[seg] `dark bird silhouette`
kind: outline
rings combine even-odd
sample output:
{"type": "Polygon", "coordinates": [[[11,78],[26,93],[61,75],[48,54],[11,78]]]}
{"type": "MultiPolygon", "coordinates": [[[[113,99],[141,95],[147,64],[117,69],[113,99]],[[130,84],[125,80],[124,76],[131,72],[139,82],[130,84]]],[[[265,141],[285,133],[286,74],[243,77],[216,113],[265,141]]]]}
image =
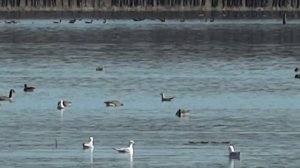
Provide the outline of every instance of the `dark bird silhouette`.
{"type": "Polygon", "coordinates": [[[33,92],[35,88],[36,87],[28,86],[26,85],[28,84],[24,84],[24,90],[23,88],[24,92],[33,92]]]}

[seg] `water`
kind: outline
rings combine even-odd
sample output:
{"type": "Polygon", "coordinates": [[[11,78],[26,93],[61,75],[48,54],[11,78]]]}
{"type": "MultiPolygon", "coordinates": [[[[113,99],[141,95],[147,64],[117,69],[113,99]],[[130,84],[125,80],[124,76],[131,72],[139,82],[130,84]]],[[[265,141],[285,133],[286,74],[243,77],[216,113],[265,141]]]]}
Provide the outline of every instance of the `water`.
{"type": "Polygon", "coordinates": [[[101,20],[89,25],[82,21],[75,24],[68,24],[65,19],[62,24],[53,24],[51,20],[21,20],[21,23],[13,25],[0,24],[0,94],[7,95],[10,88],[17,90],[13,103],[1,102],[0,133],[0,162],[3,167],[90,167],[221,167],[298,167],[300,152],[300,127],[299,80],[294,79],[294,68],[299,66],[300,40],[300,22],[296,20],[289,21],[288,25],[281,25],[281,20],[235,20],[208,22],[193,20],[182,23],[174,20],[163,23],[152,21],[134,22],[130,20],[109,20],[103,25],[101,20]],[[190,143],[199,141],[232,142],[241,153],[241,160],[228,160],[227,144],[219,143],[210,144],[190,143]],[[126,146],[131,139],[136,141],[134,157],[117,153],[111,148],[126,146]],[[56,109],[56,104],[61,98],[73,101],[73,105],[62,113],[56,109]],[[82,150],[82,143],[88,141],[89,136],[94,136],[96,148],[93,152],[82,150]],[[124,107],[114,108],[106,108],[103,101],[117,99],[124,103],[124,107]],[[179,118],[174,115],[179,108],[191,109],[191,116],[187,118],[179,118]],[[164,92],[168,95],[177,96],[172,102],[160,102],[160,92],[164,92]],[[38,89],[31,93],[22,92],[24,83],[34,86],[38,89]],[[104,65],[105,72],[95,71],[96,67],[104,65]]]}

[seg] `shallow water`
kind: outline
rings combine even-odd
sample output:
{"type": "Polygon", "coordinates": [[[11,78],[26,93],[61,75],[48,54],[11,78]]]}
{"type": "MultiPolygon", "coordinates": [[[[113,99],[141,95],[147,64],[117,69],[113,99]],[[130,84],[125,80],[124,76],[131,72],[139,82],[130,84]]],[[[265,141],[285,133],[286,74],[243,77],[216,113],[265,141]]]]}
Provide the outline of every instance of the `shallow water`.
{"type": "Polygon", "coordinates": [[[62,24],[53,24],[51,20],[22,20],[19,24],[9,25],[0,23],[0,93],[5,96],[12,87],[16,92],[13,103],[1,102],[0,135],[0,161],[3,167],[93,167],[245,167],[298,167],[300,154],[300,127],[299,80],[294,78],[294,68],[299,66],[300,40],[300,20],[292,20],[286,25],[281,25],[281,20],[236,20],[208,22],[192,20],[183,23],[173,20],[162,23],[155,21],[134,22],[130,20],[109,20],[104,25],[101,20],[86,25],[83,21],[69,25],[65,19],[62,24]],[[228,160],[227,144],[219,143],[207,144],[191,143],[201,141],[232,142],[241,153],[241,160],[228,160]],[[126,146],[131,138],[136,141],[134,156],[116,153],[111,147],[126,146]],[[62,113],[56,109],[57,101],[62,98],[73,101],[73,105],[62,113]],[[93,152],[83,151],[81,144],[88,140],[89,135],[94,137],[96,146],[93,152]],[[106,108],[103,101],[117,99],[124,103],[124,107],[114,108],[106,108]],[[179,118],[174,115],[179,108],[191,109],[191,115],[187,118],[179,118]],[[173,101],[161,103],[160,98],[160,91],[176,97],[173,101]],[[38,89],[31,93],[22,92],[24,83],[34,86],[38,89]],[[98,65],[105,66],[105,72],[94,71],[98,65]]]}

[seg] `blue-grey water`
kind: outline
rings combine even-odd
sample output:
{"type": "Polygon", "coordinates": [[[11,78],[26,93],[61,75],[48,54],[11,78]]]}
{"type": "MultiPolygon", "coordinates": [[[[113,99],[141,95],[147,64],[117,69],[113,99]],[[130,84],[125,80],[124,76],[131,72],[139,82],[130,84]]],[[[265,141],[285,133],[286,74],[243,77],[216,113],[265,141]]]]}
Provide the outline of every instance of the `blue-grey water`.
{"type": "Polygon", "coordinates": [[[157,21],[107,20],[106,24],[95,20],[93,24],[85,24],[83,20],[70,25],[65,19],[61,24],[52,24],[53,20],[22,20],[17,24],[0,24],[0,95],[8,95],[10,88],[16,91],[13,102],[1,102],[0,111],[0,159],[1,167],[11,168],[16,167],[29,168],[52,167],[58,168],[73,167],[87,168],[110,167],[126,168],[155,167],[181,168],[186,167],[300,167],[300,93],[300,81],[294,78],[294,68],[300,65],[300,20],[290,20],[287,25],[282,25],[280,20],[233,20],[209,22],[194,20],[183,22],[173,20],[162,23],[157,21]],[[120,154],[111,148],[126,146],[131,139],[136,141],[134,155],[120,154]],[[240,161],[228,159],[227,141],[234,144],[241,153],[240,161]],[[61,112],[55,108],[59,99],[65,99],[73,102],[72,106],[61,112]],[[91,135],[95,140],[95,150],[91,152],[82,150],[82,143],[87,141],[91,135]],[[104,100],[120,100],[125,106],[114,108],[105,107],[104,100]],[[175,114],[179,108],[190,109],[192,114],[186,118],[178,118],[175,114]],[[160,92],[177,97],[170,102],[160,102],[160,92]],[[22,92],[24,83],[36,87],[36,91],[29,93],[22,92]],[[105,71],[101,72],[94,69],[99,66],[105,66],[105,71]],[[199,141],[209,141],[217,143],[204,144],[199,141]]]}

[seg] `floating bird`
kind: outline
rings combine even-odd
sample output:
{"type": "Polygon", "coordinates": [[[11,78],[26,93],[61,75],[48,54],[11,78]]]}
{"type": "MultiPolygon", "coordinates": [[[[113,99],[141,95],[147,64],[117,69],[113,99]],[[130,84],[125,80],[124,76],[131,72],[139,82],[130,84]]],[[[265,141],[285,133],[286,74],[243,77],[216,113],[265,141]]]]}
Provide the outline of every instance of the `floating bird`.
{"type": "Polygon", "coordinates": [[[0,96],[0,101],[12,101],[13,99],[13,93],[15,93],[15,90],[13,89],[12,88],[9,92],[9,96],[0,96]]]}
{"type": "Polygon", "coordinates": [[[185,22],[185,18],[182,18],[178,21],[182,22],[185,22]]]}
{"type": "Polygon", "coordinates": [[[128,147],[116,148],[112,148],[115,150],[121,153],[128,153],[132,154],[134,152],[133,147],[133,145],[136,143],[132,140],[130,140],[129,143],[128,147]]]}
{"type": "Polygon", "coordinates": [[[233,145],[231,143],[228,148],[229,152],[229,158],[232,159],[240,159],[240,152],[239,151],[235,151],[235,149],[233,145]]]}
{"type": "Polygon", "coordinates": [[[33,92],[35,88],[36,87],[28,86],[26,85],[28,84],[24,84],[24,90],[23,88],[24,92],[33,92]]]}
{"type": "Polygon", "coordinates": [[[159,19],[161,22],[165,22],[166,20],[166,18],[161,18],[159,19]]]}
{"type": "Polygon", "coordinates": [[[53,21],[54,24],[57,24],[62,22],[62,20],[60,18],[59,21],[53,21]]]}
{"type": "Polygon", "coordinates": [[[300,74],[299,73],[298,74],[299,70],[300,69],[296,68],[294,70],[296,74],[295,73],[295,78],[300,78],[300,74]]]}
{"type": "Polygon", "coordinates": [[[91,21],[85,21],[86,24],[89,24],[93,23],[93,19],[89,20],[91,21]]]}
{"type": "Polygon", "coordinates": [[[111,101],[107,101],[103,102],[105,103],[107,107],[116,107],[123,106],[123,103],[119,102],[121,101],[116,100],[112,100],[111,101]]]}
{"type": "Polygon", "coordinates": [[[72,102],[71,101],[63,100],[61,99],[57,104],[57,108],[58,110],[62,110],[66,108],[67,107],[72,105],[72,102]]]}
{"type": "Polygon", "coordinates": [[[146,18],[133,18],[134,21],[142,21],[146,18]]]}
{"type": "Polygon", "coordinates": [[[76,22],[76,19],[73,19],[69,21],[69,23],[73,23],[72,24],[76,22]]]}
{"type": "Polygon", "coordinates": [[[83,149],[94,149],[94,146],[93,137],[90,137],[90,141],[86,143],[81,144],[83,145],[83,149]]]}
{"type": "Polygon", "coordinates": [[[96,71],[104,71],[105,67],[104,69],[104,66],[100,66],[96,68],[96,71]]]}
{"type": "Polygon", "coordinates": [[[181,117],[186,117],[190,115],[190,110],[180,109],[178,109],[177,113],[176,111],[176,116],[181,117]]]}
{"type": "Polygon", "coordinates": [[[103,19],[103,24],[106,24],[106,18],[103,19]]]}
{"type": "Polygon", "coordinates": [[[172,96],[167,96],[163,93],[159,94],[161,95],[161,100],[162,102],[166,101],[170,101],[176,97],[172,96]]]}

